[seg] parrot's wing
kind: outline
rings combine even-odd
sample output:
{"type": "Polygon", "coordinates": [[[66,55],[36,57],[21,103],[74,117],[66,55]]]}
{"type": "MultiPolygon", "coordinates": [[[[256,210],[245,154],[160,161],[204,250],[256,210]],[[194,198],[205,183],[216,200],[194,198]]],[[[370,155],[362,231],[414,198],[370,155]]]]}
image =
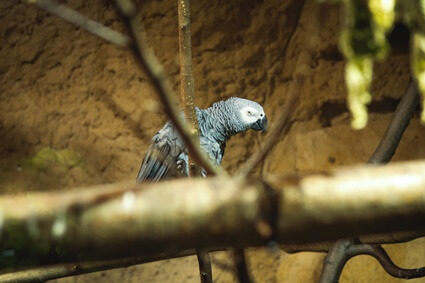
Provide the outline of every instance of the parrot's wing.
{"type": "Polygon", "coordinates": [[[168,122],[153,138],[150,146],[144,158],[137,177],[137,182],[152,181],[154,182],[172,177],[177,177],[187,175],[187,154],[184,149],[184,144],[177,132],[172,123],[168,122]]]}

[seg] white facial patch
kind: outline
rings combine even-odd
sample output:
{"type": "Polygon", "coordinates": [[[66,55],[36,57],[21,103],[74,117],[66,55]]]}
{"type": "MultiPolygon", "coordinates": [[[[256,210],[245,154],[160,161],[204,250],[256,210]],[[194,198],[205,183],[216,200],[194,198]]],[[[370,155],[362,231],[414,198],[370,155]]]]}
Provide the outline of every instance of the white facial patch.
{"type": "Polygon", "coordinates": [[[260,117],[264,116],[264,112],[262,111],[260,112],[256,109],[252,107],[248,106],[246,106],[240,110],[241,117],[243,122],[250,124],[255,123],[260,117]]]}

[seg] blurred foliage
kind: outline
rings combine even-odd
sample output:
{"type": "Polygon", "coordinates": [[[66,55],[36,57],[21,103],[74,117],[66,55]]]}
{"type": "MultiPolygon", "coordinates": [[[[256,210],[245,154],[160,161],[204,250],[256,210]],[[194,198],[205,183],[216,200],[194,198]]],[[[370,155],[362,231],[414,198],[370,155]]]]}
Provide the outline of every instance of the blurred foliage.
{"type": "Polygon", "coordinates": [[[83,184],[90,184],[92,179],[86,169],[84,160],[80,154],[74,151],[67,149],[57,150],[50,148],[43,148],[32,157],[21,162],[12,168],[5,169],[0,171],[0,193],[15,194],[25,191],[44,190],[74,187],[83,184]]]}
{"type": "Polygon", "coordinates": [[[425,101],[424,97],[425,91],[425,35],[421,33],[414,33],[412,41],[411,64],[413,73],[418,82],[418,86],[422,95],[422,105],[421,122],[425,124],[425,111],[423,110],[425,105],[425,101]]]}
{"type": "Polygon", "coordinates": [[[55,150],[51,148],[43,148],[32,158],[26,161],[24,165],[37,170],[42,171],[53,169],[53,167],[60,170],[60,171],[69,169],[69,168],[83,165],[83,160],[78,153],[68,149],[59,150],[55,150]]]}
{"type": "MultiPolygon", "coordinates": [[[[422,95],[422,109],[425,105],[425,0],[342,0],[338,1],[332,0],[318,0],[318,2],[337,2],[341,4],[343,13],[342,20],[342,27],[339,44],[341,50],[347,61],[345,69],[345,76],[348,92],[348,104],[352,117],[352,128],[361,129],[366,126],[368,117],[366,105],[371,102],[370,88],[372,79],[374,61],[384,60],[391,50],[387,41],[387,34],[392,30],[395,20],[405,24],[411,31],[411,66],[412,74],[417,81],[422,95]]],[[[425,112],[422,110],[421,122],[425,125],[425,112]]]]}
{"type": "Polygon", "coordinates": [[[369,56],[355,56],[349,59],[345,68],[345,76],[348,92],[348,105],[353,117],[351,124],[354,129],[362,129],[367,123],[367,111],[366,104],[370,103],[372,99],[371,95],[369,91],[372,80],[373,66],[373,59],[369,56]]]}

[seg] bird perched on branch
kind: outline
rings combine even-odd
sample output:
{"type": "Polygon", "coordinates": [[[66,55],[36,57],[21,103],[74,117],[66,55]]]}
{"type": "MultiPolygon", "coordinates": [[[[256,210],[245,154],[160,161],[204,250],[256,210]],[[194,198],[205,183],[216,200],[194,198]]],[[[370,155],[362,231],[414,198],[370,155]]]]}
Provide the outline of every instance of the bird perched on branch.
{"type": "MultiPolygon", "coordinates": [[[[226,100],[214,103],[211,107],[204,109],[195,108],[198,119],[200,143],[201,147],[215,165],[221,165],[226,143],[233,135],[252,129],[256,131],[262,131],[266,130],[268,123],[267,118],[261,105],[253,101],[235,97],[226,100]]],[[[183,140],[178,133],[172,122],[167,122],[161,130],[152,138],[150,146],[142,162],[137,178],[137,182],[152,181],[156,181],[173,177],[188,176],[188,154],[183,140]]],[[[205,176],[206,172],[203,170],[201,175],[205,176]]]]}

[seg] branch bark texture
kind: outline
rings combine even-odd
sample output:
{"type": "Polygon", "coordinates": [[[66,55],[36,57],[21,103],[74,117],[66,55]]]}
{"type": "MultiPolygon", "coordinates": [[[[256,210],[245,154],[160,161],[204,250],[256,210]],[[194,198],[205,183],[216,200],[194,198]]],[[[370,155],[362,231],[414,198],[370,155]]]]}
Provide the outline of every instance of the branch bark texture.
{"type": "Polygon", "coordinates": [[[139,24],[135,18],[135,8],[131,0],[116,0],[115,2],[126,26],[132,41],[130,47],[136,59],[136,61],[146,73],[153,85],[163,105],[167,116],[172,120],[181,136],[196,162],[207,171],[209,175],[214,176],[220,174],[227,174],[219,167],[215,167],[206,156],[206,155],[201,149],[198,143],[193,139],[190,131],[186,126],[184,122],[181,118],[176,97],[173,92],[167,79],[164,70],[162,66],[152,51],[147,45],[143,34],[139,33],[141,29],[139,24]]]}
{"type": "Polygon", "coordinates": [[[383,137],[376,149],[368,161],[369,164],[380,164],[389,162],[394,155],[404,133],[409,124],[412,117],[419,103],[419,92],[416,83],[412,80],[411,80],[406,91],[401,100],[383,137]]]}
{"type": "Polygon", "coordinates": [[[338,239],[357,235],[407,230],[421,230],[425,224],[425,162],[410,162],[381,167],[357,167],[338,170],[326,175],[316,175],[298,179],[277,178],[266,183],[260,180],[233,180],[225,178],[196,179],[136,185],[129,183],[117,184],[82,190],[70,190],[66,192],[33,193],[23,196],[7,196],[0,198],[1,231],[0,236],[0,249],[1,253],[13,251],[14,255],[12,265],[33,260],[32,264],[60,262],[75,260],[103,260],[122,257],[176,252],[188,249],[259,246],[268,242],[270,234],[261,229],[259,223],[268,223],[277,242],[283,244],[300,244],[338,239]],[[277,203],[277,209],[271,209],[277,203]]]}
{"type": "MultiPolygon", "coordinates": [[[[183,107],[184,116],[193,140],[199,144],[199,133],[198,124],[194,101],[194,81],[192,71],[192,57],[191,34],[190,30],[191,26],[190,0],[177,0],[178,4],[179,41],[180,68],[181,90],[180,100],[183,107]]],[[[208,283],[213,282],[212,275],[212,269],[211,262],[208,250],[197,250],[197,256],[201,282],[204,283],[208,283]]],[[[188,156],[188,177],[200,176],[200,171],[197,166],[192,166],[192,150],[189,149],[188,156]]]]}
{"type": "MultiPolygon", "coordinates": [[[[410,80],[407,90],[399,104],[387,129],[383,137],[367,164],[383,164],[387,163],[392,159],[404,133],[409,124],[415,110],[418,104],[419,96],[416,83],[412,80],[410,80]]],[[[341,239],[334,243],[330,249],[325,259],[320,279],[321,283],[338,282],[342,271],[346,263],[351,258],[362,253],[355,254],[356,246],[355,239],[341,239]]],[[[383,258],[387,258],[391,261],[383,248],[366,244],[362,244],[357,247],[365,249],[374,250],[374,255],[380,263],[383,258]]],[[[388,269],[383,265],[384,269],[391,275],[395,276],[389,272],[397,268],[395,267],[388,269]]],[[[399,268],[399,273],[402,274],[405,270],[399,268]]],[[[392,192],[389,188],[388,193],[391,194],[392,192]]]]}
{"type": "MultiPolygon", "coordinates": [[[[387,244],[402,243],[411,241],[418,238],[425,237],[425,230],[420,231],[405,231],[388,233],[382,234],[362,235],[357,237],[356,241],[360,244],[372,244],[370,245],[387,244]]],[[[288,245],[283,245],[279,246],[287,253],[308,252],[329,252],[335,242],[326,241],[328,242],[310,243],[306,244],[288,245]]]]}
{"type": "MultiPolygon", "coordinates": [[[[178,0],[178,12],[179,34],[179,44],[180,66],[181,92],[180,99],[186,121],[193,140],[199,142],[199,136],[198,123],[195,109],[194,96],[194,81],[192,71],[192,59],[191,36],[190,27],[191,29],[190,0],[178,0]]],[[[192,176],[192,151],[189,150],[188,166],[189,168],[189,176],[192,176]]],[[[194,175],[198,175],[200,171],[196,170],[194,175]]]]}
{"type": "MultiPolygon", "coordinates": [[[[54,279],[91,273],[106,270],[117,268],[122,268],[144,263],[146,263],[170,258],[170,256],[165,254],[158,255],[145,257],[141,256],[129,258],[125,258],[103,261],[72,263],[39,267],[15,272],[0,274],[0,282],[4,283],[44,282],[54,279]]],[[[196,254],[194,250],[187,250],[173,255],[174,258],[187,256],[196,254]]]]}
{"type": "Polygon", "coordinates": [[[324,268],[320,282],[338,282],[344,266],[341,262],[345,263],[354,256],[363,255],[368,255],[374,257],[381,265],[387,273],[396,278],[410,279],[424,277],[425,275],[425,267],[420,268],[408,269],[402,268],[395,265],[386,252],[381,246],[377,245],[355,243],[353,239],[341,240],[338,245],[334,245],[325,260],[324,268]]]}
{"type": "Polygon", "coordinates": [[[179,33],[180,67],[181,89],[181,101],[184,111],[186,120],[189,122],[193,135],[197,139],[198,131],[198,124],[195,110],[194,95],[194,83],[192,71],[192,59],[191,36],[190,27],[191,29],[190,0],[178,0],[178,11],[179,33]]]}

